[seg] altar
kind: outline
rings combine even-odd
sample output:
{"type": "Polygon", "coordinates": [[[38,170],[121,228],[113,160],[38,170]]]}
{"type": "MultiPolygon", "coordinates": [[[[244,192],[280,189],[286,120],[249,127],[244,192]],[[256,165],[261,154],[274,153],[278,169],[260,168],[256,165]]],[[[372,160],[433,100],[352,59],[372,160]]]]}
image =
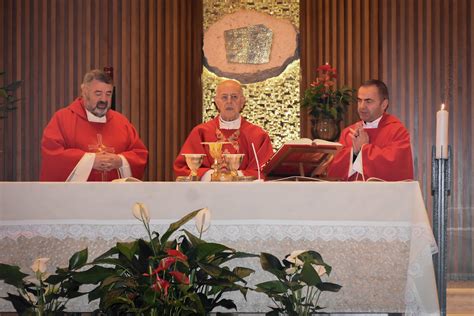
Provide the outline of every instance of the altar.
{"type": "MultiPolygon", "coordinates": [[[[432,258],[437,249],[421,194],[418,182],[367,182],[363,183],[309,182],[182,183],[166,182],[117,183],[74,183],[2,182],[0,186],[0,263],[20,264],[23,272],[29,273],[31,262],[38,257],[51,257],[51,267],[67,265],[68,258],[75,252],[88,246],[90,259],[97,257],[116,242],[146,236],[143,226],[131,216],[134,202],[144,202],[150,210],[152,229],[163,232],[171,222],[196,209],[207,207],[212,211],[211,227],[202,237],[208,241],[216,241],[241,251],[256,253],[269,252],[281,258],[296,249],[309,249],[318,251],[333,269],[328,281],[342,285],[339,293],[323,292],[320,302],[326,312],[405,313],[414,315],[439,313],[432,258]]],[[[239,308],[238,312],[267,312],[271,303],[262,293],[249,292],[246,302],[239,294],[232,297],[239,308]]],[[[249,285],[271,280],[271,276],[261,270],[257,259],[243,259],[237,264],[257,270],[249,278],[249,285]]],[[[91,311],[97,302],[89,303],[84,297],[70,303],[69,311],[91,311]]],[[[9,302],[0,299],[0,311],[14,311],[9,302]]],[[[0,297],[13,288],[0,283],[0,297]]],[[[186,228],[193,229],[193,224],[189,223],[186,228]]]]}

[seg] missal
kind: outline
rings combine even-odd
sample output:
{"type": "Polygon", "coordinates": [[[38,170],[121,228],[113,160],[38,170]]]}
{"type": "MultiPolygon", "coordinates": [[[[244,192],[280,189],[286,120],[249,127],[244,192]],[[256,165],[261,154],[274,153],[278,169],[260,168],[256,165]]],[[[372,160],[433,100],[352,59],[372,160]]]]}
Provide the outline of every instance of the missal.
{"type": "Polygon", "coordinates": [[[328,141],[320,139],[313,140],[306,138],[301,139],[293,140],[286,143],[273,155],[267,163],[262,166],[262,172],[268,180],[291,176],[312,177],[319,177],[324,176],[329,165],[335,153],[342,149],[342,143],[328,141]]]}

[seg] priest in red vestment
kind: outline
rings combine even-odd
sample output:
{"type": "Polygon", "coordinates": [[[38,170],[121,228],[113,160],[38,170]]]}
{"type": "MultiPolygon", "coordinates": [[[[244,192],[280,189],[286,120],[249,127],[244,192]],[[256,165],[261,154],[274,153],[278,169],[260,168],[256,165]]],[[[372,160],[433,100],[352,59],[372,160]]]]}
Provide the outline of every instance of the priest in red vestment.
{"type": "Polygon", "coordinates": [[[78,98],[67,107],[56,112],[44,130],[41,146],[42,152],[42,163],[40,177],[40,181],[110,181],[114,179],[130,177],[142,178],[147,161],[148,152],[135,129],[125,116],[110,109],[113,85],[112,80],[109,76],[100,70],[92,70],[85,75],[84,80],[81,86],[82,96],[78,98]]]}
{"type": "Polygon", "coordinates": [[[394,116],[386,113],[389,103],[388,89],[382,81],[376,80],[369,80],[358,89],[358,112],[361,120],[343,130],[339,142],[343,145],[343,149],[336,154],[328,170],[328,177],[351,181],[364,181],[373,178],[389,181],[413,180],[413,166],[412,153],[409,133],[402,123],[394,116]]]}
{"type": "Polygon", "coordinates": [[[208,181],[213,171],[210,166],[214,163],[209,151],[209,146],[202,144],[202,142],[230,142],[222,146],[223,153],[227,153],[234,154],[238,153],[245,154],[239,170],[241,175],[248,176],[257,176],[258,170],[264,163],[268,161],[273,154],[273,150],[270,138],[266,132],[261,128],[245,120],[240,114],[245,104],[245,99],[241,86],[237,81],[231,80],[225,80],[219,84],[216,90],[216,95],[214,99],[219,115],[213,119],[205,123],[200,124],[193,129],[183,145],[179,154],[175,160],[174,165],[175,176],[189,176],[190,170],[187,166],[183,154],[205,154],[202,165],[197,172],[199,178],[203,181],[208,181]],[[258,163],[252,148],[252,144],[254,145],[258,163]]]}

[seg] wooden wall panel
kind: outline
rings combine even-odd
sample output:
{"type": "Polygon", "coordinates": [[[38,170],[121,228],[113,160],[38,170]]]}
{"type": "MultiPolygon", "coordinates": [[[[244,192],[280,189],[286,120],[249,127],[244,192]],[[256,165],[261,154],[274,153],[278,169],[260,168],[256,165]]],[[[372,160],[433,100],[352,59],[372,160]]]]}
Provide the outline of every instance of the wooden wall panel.
{"type": "MultiPolygon", "coordinates": [[[[449,278],[454,279],[474,279],[474,236],[473,232],[474,210],[472,198],[474,192],[472,160],[474,156],[473,102],[474,78],[474,34],[472,18],[474,14],[474,2],[467,0],[333,0],[301,0],[302,92],[313,79],[316,67],[327,61],[337,68],[339,73],[339,83],[357,88],[363,81],[372,77],[384,80],[389,87],[390,97],[389,111],[399,117],[409,130],[412,140],[415,170],[415,178],[419,181],[430,216],[432,207],[431,186],[431,153],[435,138],[436,113],[442,102],[446,103],[450,112],[449,140],[454,152],[453,167],[453,190],[449,200],[449,217],[448,226],[449,278]],[[339,39],[344,33],[344,41],[339,39]]],[[[310,136],[308,116],[302,116],[302,136],[310,136]]],[[[344,125],[357,121],[358,117],[355,107],[346,116],[344,125]]]]}
{"type": "MultiPolygon", "coordinates": [[[[317,67],[327,62],[337,69],[338,75],[338,84],[347,86],[356,87],[362,82],[378,75],[379,61],[380,56],[379,51],[378,25],[379,17],[378,2],[373,0],[302,0],[300,6],[301,10],[300,14],[301,18],[300,26],[301,32],[301,63],[302,75],[301,92],[305,90],[315,78],[317,67]]],[[[311,135],[308,115],[302,110],[301,121],[301,133],[304,138],[311,135]]],[[[351,106],[344,121],[344,126],[358,118],[356,108],[351,106]]]]}
{"type": "Polygon", "coordinates": [[[173,180],[172,163],[190,129],[201,120],[201,88],[199,80],[201,71],[202,11],[201,1],[169,0],[0,0],[1,29],[0,34],[0,70],[7,71],[6,81],[20,79],[24,81],[17,93],[23,100],[20,108],[5,120],[0,121],[1,142],[0,147],[0,179],[11,181],[34,181],[38,179],[40,164],[40,142],[43,129],[55,111],[67,105],[79,95],[82,78],[87,70],[113,65],[117,97],[117,110],[127,116],[136,127],[150,151],[150,157],[146,180],[173,180]]]}

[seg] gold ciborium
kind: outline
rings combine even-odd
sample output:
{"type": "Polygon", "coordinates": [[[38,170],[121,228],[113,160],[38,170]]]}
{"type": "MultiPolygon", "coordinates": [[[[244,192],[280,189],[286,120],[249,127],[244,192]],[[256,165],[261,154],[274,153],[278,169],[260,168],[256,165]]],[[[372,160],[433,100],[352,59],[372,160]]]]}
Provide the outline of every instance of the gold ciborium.
{"type": "Polygon", "coordinates": [[[204,142],[201,144],[208,145],[209,147],[209,152],[214,161],[211,167],[213,170],[213,172],[211,176],[211,181],[220,181],[221,177],[222,159],[222,145],[230,142],[204,142]]]}
{"type": "Polygon", "coordinates": [[[189,181],[197,181],[198,179],[197,175],[197,171],[201,165],[205,156],[207,155],[203,154],[181,154],[186,157],[185,158],[186,163],[188,167],[191,171],[188,177],[189,181]]]}
{"type": "Polygon", "coordinates": [[[246,154],[223,154],[223,157],[227,167],[230,171],[230,174],[232,178],[232,181],[237,181],[239,176],[238,175],[238,170],[240,166],[245,155],[246,154]]]}

